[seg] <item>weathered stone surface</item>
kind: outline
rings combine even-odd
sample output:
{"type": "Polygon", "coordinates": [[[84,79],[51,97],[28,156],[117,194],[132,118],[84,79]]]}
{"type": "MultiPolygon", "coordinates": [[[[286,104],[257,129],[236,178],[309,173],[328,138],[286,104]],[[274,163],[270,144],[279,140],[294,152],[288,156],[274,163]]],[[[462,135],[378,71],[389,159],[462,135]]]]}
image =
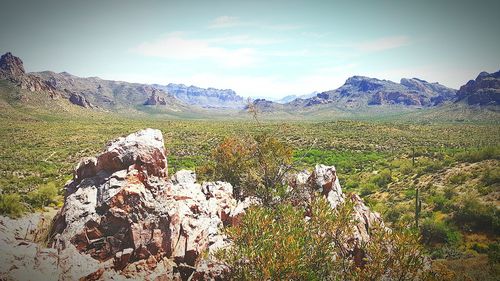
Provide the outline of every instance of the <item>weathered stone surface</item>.
{"type": "Polygon", "coordinates": [[[0,215],[0,279],[4,280],[76,280],[94,272],[99,268],[99,264],[89,256],[80,254],[73,245],[69,245],[64,249],[55,249],[45,248],[40,245],[29,240],[35,238],[34,233],[42,218],[41,214],[31,214],[20,219],[14,220],[0,215]]]}
{"type": "Polygon", "coordinates": [[[71,93],[69,97],[69,101],[74,104],[85,108],[94,108],[95,106],[86,99],[83,95],[75,93],[71,93]]]}
{"type": "Polygon", "coordinates": [[[149,97],[144,103],[144,105],[167,105],[166,99],[163,97],[161,97],[156,89],[154,89],[153,88],[152,93],[149,97]]]}
{"type": "Polygon", "coordinates": [[[57,90],[47,82],[38,77],[31,74],[26,73],[24,69],[22,60],[19,58],[14,56],[9,52],[8,52],[0,57],[0,79],[5,79],[10,81],[16,84],[22,89],[27,90],[31,92],[39,92],[41,91],[48,92],[51,98],[55,98],[57,94],[57,90]]]}
{"type": "Polygon", "coordinates": [[[130,266],[133,264],[142,270],[155,271],[160,260],[169,259],[180,265],[195,267],[199,261],[202,253],[207,250],[212,252],[228,243],[220,231],[224,220],[229,221],[229,215],[237,203],[232,196],[232,185],[222,182],[196,183],[196,173],[182,169],[173,175],[170,181],[167,177],[167,163],[162,135],[159,130],[146,129],[111,142],[103,153],[95,158],[84,158],[76,168],[73,180],[67,184],[65,204],[54,221],[53,234],[58,234],[59,240],[54,241],[54,245],[71,244],[81,253],[89,255],[99,262],[110,262],[115,270],[133,272],[130,266]]]}
{"type": "MultiPolygon", "coordinates": [[[[382,224],[382,220],[379,214],[370,210],[359,196],[355,194],[349,194],[346,196],[342,191],[336,172],[336,168],[333,166],[328,166],[319,164],[315,166],[314,171],[307,176],[309,174],[303,171],[295,175],[288,179],[288,182],[292,188],[297,189],[304,193],[308,190],[315,190],[320,192],[328,201],[331,207],[335,208],[347,200],[353,203],[353,214],[354,239],[360,242],[368,241],[370,236],[369,233],[371,227],[376,223],[382,224]]],[[[308,200],[308,196],[303,196],[301,199],[308,200]]]]}
{"type": "Polygon", "coordinates": [[[167,162],[163,140],[163,136],[159,130],[150,129],[146,129],[118,139],[108,144],[106,151],[97,157],[97,170],[104,170],[111,173],[120,170],[128,169],[131,165],[135,164],[139,172],[147,172],[149,176],[163,177],[167,177],[167,162]]]}

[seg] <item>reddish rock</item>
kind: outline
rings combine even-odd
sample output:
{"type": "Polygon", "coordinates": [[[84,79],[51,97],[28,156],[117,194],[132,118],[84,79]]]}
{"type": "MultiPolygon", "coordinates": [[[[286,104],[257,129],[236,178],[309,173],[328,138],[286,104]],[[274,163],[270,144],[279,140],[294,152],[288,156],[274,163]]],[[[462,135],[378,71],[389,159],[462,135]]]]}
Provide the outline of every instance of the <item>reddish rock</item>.
{"type": "Polygon", "coordinates": [[[226,220],[236,204],[232,194],[232,188],[230,184],[220,182],[197,184],[195,172],[189,171],[178,171],[170,181],[167,177],[167,161],[161,132],[157,130],[147,129],[117,140],[109,144],[103,153],[95,158],[87,158],[82,160],[75,170],[73,181],[69,182],[66,187],[65,205],[55,218],[52,235],[59,233],[60,241],[68,241],[76,246],[82,254],[88,254],[100,262],[106,263],[111,260],[114,269],[136,276],[142,271],[156,271],[160,260],[170,259],[180,264],[196,267],[201,258],[202,253],[208,250],[212,252],[228,244],[219,229],[223,226],[222,218],[226,220]]]}

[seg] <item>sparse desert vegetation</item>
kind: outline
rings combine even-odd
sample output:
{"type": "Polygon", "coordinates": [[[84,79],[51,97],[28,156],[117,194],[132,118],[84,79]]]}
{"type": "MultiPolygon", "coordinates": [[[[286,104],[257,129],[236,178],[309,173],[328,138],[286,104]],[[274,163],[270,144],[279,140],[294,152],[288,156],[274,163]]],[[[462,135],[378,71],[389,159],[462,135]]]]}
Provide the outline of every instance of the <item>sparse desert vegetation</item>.
{"type": "MultiPolygon", "coordinates": [[[[261,195],[276,187],[276,181],[269,187],[269,179],[262,175],[278,173],[277,167],[267,166],[269,170],[257,169],[267,163],[293,164],[293,170],[310,169],[318,163],[336,166],[344,191],[358,193],[371,208],[381,213],[387,224],[395,229],[410,226],[410,231],[420,236],[423,249],[434,259],[454,270],[463,270],[454,266],[456,260],[471,259],[487,260],[483,267],[493,266],[491,270],[498,270],[498,239],[500,228],[500,214],[498,210],[500,155],[500,128],[495,124],[480,124],[440,123],[426,124],[379,121],[286,122],[264,121],[258,124],[251,120],[227,121],[132,119],[116,117],[65,118],[40,114],[25,118],[1,118],[0,167],[1,179],[0,210],[2,214],[14,217],[46,207],[61,204],[64,184],[71,177],[74,164],[81,157],[95,154],[105,146],[107,140],[147,127],[158,128],[163,132],[169,155],[169,169],[171,173],[181,169],[195,169],[201,176],[230,181],[246,195],[261,195]],[[415,228],[415,188],[420,190],[422,205],[419,230],[415,228]],[[232,171],[251,171],[244,176],[229,173],[235,164],[240,166],[232,171]],[[210,174],[210,168],[216,167],[220,174],[210,174]],[[266,149],[275,153],[265,154],[266,149]],[[235,147],[241,152],[235,154],[235,147]]],[[[266,210],[256,211],[251,215],[260,216],[266,210]]],[[[277,209],[290,215],[294,211],[277,209]]],[[[466,269],[474,274],[475,268],[466,269]]]]}

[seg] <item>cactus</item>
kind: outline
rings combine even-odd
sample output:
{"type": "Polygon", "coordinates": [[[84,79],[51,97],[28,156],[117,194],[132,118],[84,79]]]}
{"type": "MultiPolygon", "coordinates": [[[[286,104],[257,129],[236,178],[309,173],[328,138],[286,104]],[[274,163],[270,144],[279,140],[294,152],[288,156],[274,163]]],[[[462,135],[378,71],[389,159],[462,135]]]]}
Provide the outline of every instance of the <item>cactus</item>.
{"type": "Polygon", "coordinates": [[[421,205],[422,203],[420,199],[420,197],[419,188],[416,188],[415,205],[415,222],[417,229],[419,226],[419,218],[421,209],[421,205]]]}
{"type": "Polygon", "coordinates": [[[412,150],[412,165],[414,168],[415,164],[415,148],[413,145],[412,150]]]}

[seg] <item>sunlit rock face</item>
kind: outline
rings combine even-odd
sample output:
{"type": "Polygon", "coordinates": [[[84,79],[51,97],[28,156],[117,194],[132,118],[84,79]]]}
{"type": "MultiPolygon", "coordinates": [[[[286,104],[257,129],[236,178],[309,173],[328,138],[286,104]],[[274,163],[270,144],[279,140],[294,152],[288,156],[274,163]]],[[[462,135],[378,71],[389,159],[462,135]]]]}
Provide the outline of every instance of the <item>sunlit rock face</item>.
{"type": "Polygon", "coordinates": [[[364,242],[368,241],[370,237],[369,233],[371,228],[376,224],[383,224],[382,220],[379,214],[370,210],[364,203],[362,199],[356,194],[343,194],[336,171],[336,167],[319,164],[315,166],[315,168],[311,173],[304,171],[292,176],[289,180],[289,183],[292,188],[299,188],[305,192],[306,190],[317,191],[321,193],[328,201],[333,209],[337,208],[339,205],[348,201],[353,204],[353,210],[352,214],[353,218],[353,230],[354,239],[360,242],[364,242]]]}
{"type": "Polygon", "coordinates": [[[207,250],[213,251],[227,243],[223,235],[218,232],[224,221],[230,221],[229,215],[236,206],[236,201],[232,196],[232,187],[229,183],[219,182],[207,182],[200,184],[196,182],[196,175],[191,171],[180,171],[168,179],[167,164],[163,136],[159,130],[147,129],[110,142],[102,154],[94,158],[83,159],[76,167],[74,177],[66,186],[65,204],[56,217],[53,229],[54,243],[73,244],[80,253],[89,255],[100,262],[112,261],[115,270],[129,270],[131,265],[144,260],[148,270],[154,270],[160,260],[169,259],[178,264],[184,264],[194,267],[199,263],[201,253],[207,250]]]}

